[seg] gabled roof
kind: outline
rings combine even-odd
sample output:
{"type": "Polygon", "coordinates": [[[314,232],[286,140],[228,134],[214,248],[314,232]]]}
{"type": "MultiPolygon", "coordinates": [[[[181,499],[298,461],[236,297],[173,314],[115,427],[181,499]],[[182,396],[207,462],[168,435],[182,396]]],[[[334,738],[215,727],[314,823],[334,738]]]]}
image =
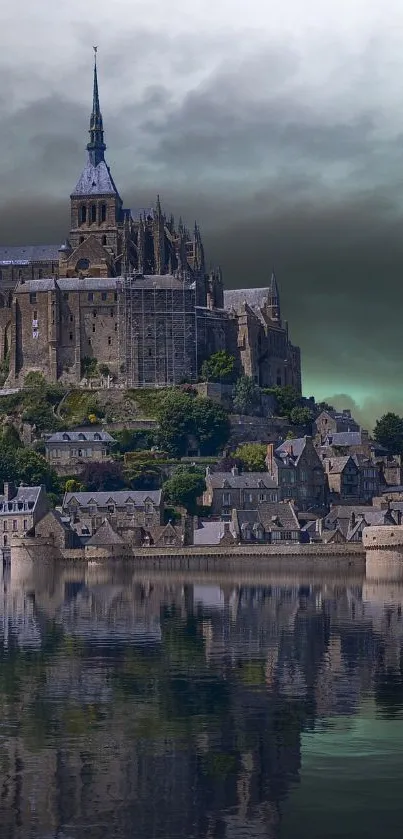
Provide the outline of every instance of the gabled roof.
{"type": "MultiPolygon", "coordinates": [[[[194,530],[194,545],[219,545],[221,540],[226,532],[224,522],[220,521],[207,521],[202,521],[200,526],[194,530]]],[[[230,524],[230,531],[233,536],[232,528],[230,524]]]]}
{"type": "Polygon", "coordinates": [[[260,288],[238,289],[224,290],[224,307],[227,311],[233,309],[237,311],[242,307],[244,303],[252,309],[263,307],[265,303],[266,303],[270,293],[270,288],[266,287],[260,288]]]}
{"type": "Polygon", "coordinates": [[[25,487],[27,486],[20,486],[17,490],[15,495],[8,502],[4,495],[0,495],[0,504],[7,503],[12,503],[32,505],[31,508],[33,510],[37,504],[42,488],[41,486],[25,487]]]}
{"type": "Polygon", "coordinates": [[[89,546],[123,545],[124,541],[112,527],[109,521],[106,518],[103,523],[93,535],[86,543],[89,546]]]}
{"type": "Polygon", "coordinates": [[[253,489],[276,489],[277,485],[274,479],[266,472],[246,472],[234,475],[232,472],[210,472],[206,477],[207,485],[214,489],[217,488],[246,489],[250,488],[253,489]]]}
{"type": "Polygon", "coordinates": [[[341,457],[334,457],[326,458],[322,461],[327,470],[331,474],[341,474],[344,470],[348,463],[351,462],[358,468],[358,465],[354,458],[349,455],[341,457]]]}
{"type": "Polygon", "coordinates": [[[293,458],[297,463],[301,455],[304,450],[307,443],[307,438],[303,437],[301,438],[294,438],[285,440],[281,445],[276,448],[276,453],[282,457],[283,455],[287,455],[293,458]]]}
{"type": "Polygon", "coordinates": [[[333,433],[329,432],[326,436],[324,444],[328,443],[330,446],[339,447],[359,446],[363,444],[361,431],[343,431],[333,433]]]}
{"type": "Polygon", "coordinates": [[[86,507],[91,503],[101,508],[107,506],[111,501],[118,507],[123,506],[128,503],[134,503],[136,506],[143,507],[146,500],[152,501],[155,506],[161,505],[161,490],[151,491],[133,491],[128,489],[119,491],[109,492],[73,492],[65,493],[63,501],[63,508],[69,505],[72,500],[76,500],[78,505],[82,507],[86,507]]]}
{"type": "Polygon", "coordinates": [[[299,531],[301,528],[292,503],[288,502],[265,502],[260,504],[257,510],[236,510],[237,521],[240,531],[244,525],[255,526],[261,522],[266,532],[273,531],[299,531]]]}

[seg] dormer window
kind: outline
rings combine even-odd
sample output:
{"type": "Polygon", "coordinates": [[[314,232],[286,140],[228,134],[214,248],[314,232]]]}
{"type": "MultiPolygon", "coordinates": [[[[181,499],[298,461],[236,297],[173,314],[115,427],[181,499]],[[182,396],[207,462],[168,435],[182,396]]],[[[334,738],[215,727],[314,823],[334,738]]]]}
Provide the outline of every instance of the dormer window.
{"type": "Polygon", "coordinates": [[[78,438],[79,440],[84,441],[86,439],[84,434],[83,433],[79,433],[78,438]]]}
{"type": "Polygon", "coordinates": [[[99,441],[101,440],[101,435],[99,433],[95,433],[94,436],[94,440],[99,441]]]}

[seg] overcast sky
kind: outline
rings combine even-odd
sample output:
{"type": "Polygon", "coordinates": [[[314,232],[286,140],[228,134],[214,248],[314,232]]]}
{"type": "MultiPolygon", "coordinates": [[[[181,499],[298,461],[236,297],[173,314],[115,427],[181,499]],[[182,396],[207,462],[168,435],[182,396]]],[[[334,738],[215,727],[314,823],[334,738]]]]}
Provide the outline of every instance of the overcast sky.
{"type": "Polygon", "coordinates": [[[0,5],[1,50],[0,55],[0,238],[4,244],[61,242],[69,228],[69,195],[84,162],[91,97],[92,44],[98,45],[100,95],[108,150],[107,159],[127,207],[152,204],[158,191],[166,212],[181,213],[190,226],[196,217],[203,228],[208,262],[222,264],[227,287],[265,285],[274,263],[282,295],[283,314],[289,320],[292,339],[302,346],[304,392],[322,397],[343,394],[361,405],[366,423],[388,407],[403,411],[402,305],[403,301],[403,5],[401,0],[301,0],[145,0],[70,0],[65,4],[47,0],[17,0],[0,5]]]}

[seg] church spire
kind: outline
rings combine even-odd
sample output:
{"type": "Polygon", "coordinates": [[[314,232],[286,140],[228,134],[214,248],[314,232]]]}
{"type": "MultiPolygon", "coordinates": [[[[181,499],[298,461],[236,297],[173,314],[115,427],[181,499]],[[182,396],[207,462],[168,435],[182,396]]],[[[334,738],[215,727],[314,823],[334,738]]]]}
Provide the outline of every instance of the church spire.
{"type": "Polygon", "coordinates": [[[89,153],[89,158],[92,165],[97,166],[100,162],[104,160],[104,154],[106,147],[104,140],[104,136],[102,115],[100,110],[98,86],[97,71],[97,47],[94,47],[94,65],[93,88],[93,101],[89,132],[90,136],[90,141],[87,145],[87,149],[89,153]]]}
{"type": "Polygon", "coordinates": [[[270,283],[268,293],[268,304],[271,311],[271,319],[280,321],[280,298],[278,286],[276,277],[274,269],[272,271],[270,283]]]}

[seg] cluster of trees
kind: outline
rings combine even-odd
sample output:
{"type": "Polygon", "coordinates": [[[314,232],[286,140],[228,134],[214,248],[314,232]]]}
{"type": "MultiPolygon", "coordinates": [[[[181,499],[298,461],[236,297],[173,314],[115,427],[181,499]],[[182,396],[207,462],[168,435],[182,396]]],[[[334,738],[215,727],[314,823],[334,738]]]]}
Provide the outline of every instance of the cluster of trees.
{"type": "Polygon", "coordinates": [[[230,434],[230,425],[227,411],[220,405],[211,400],[186,392],[172,391],[165,396],[160,405],[157,416],[159,427],[158,439],[160,447],[170,455],[176,457],[185,456],[190,448],[198,450],[202,456],[214,455],[225,446],[230,434]]]}
{"type": "Polygon", "coordinates": [[[61,488],[57,474],[49,465],[43,456],[36,451],[24,447],[16,430],[12,425],[5,425],[0,438],[0,485],[6,482],[12,482],[18,485],[22,484],[36,486],[44,484],[48,492],[53,496],[58,496],[61,488]]]}
{"type": "Polygon", "coordinates": [[[403,454],[403,418],[392,412],[388,412],[376,421],[373,434],[376,441],[386,448],[390,453],[397,454],[403,454]]]}

